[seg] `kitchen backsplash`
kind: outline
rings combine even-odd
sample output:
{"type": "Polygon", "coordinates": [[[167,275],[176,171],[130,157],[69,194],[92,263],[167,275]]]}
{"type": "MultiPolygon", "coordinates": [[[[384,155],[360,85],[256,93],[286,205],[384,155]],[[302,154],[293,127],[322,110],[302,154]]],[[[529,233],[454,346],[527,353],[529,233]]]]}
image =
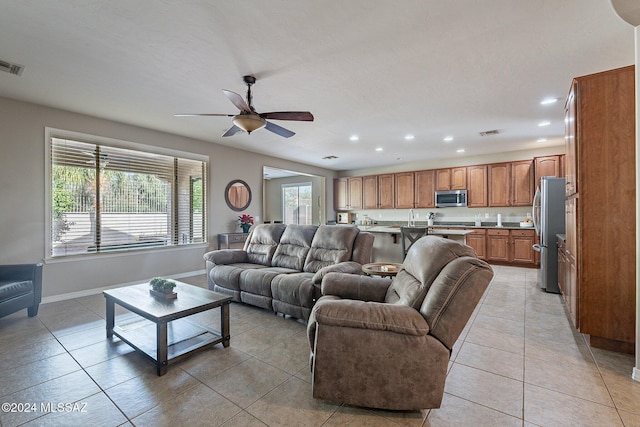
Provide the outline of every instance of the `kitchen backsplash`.
{"type": "MultiPolygon", "coordinates": [[[[489,208],[464,208],[448,207],[450,208],[413,209],[415,222],[426,222],[430,211],[435,214],[434,222],[473,222],[478,214],[482,222],[497,222],[497,214],[500,214],[503,222],[517,222],[525,220],[532,211],[532,207],[511,207],[489,208]]],[[[386,222],[391,221],[408,221],[409,209],[384,209],[382,210],[370,210],[352,211],[356,224],[362,223],[367,216],[375,222],[382,221],[386,222]]]]}

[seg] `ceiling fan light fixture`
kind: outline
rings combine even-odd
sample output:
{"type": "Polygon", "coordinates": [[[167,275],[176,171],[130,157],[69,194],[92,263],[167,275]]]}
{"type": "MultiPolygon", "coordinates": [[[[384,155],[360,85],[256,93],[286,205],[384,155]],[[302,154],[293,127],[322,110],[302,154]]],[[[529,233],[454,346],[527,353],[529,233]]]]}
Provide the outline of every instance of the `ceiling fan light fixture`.
{"type": "Polygon", "coordinates": [[[248,134],[265,126],[266,122],[263,118],[257,115],[249,114],[243,114],[234,116],[233,120],[233,124],[248,133],[248,134]]]}

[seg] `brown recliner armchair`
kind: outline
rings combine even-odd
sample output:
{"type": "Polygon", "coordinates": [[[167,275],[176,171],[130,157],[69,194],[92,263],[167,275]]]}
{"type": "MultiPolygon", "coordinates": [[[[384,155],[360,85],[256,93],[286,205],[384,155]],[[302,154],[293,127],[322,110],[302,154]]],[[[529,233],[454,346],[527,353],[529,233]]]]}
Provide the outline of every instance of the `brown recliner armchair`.
{"type": "Polygon", "coordinates": [[[493,271],[487,263],[477,258],[473,248],[441,237],[428,236],[420,239],[410,248],[401,270],[393,280],[340,273],[328,273],[322,281],[322,296],[313,308],[308,324],[308,336],[311,349],[310,365],[312,372],[314,398],[367,407],[396,410],[414,410],[440,407],[451,349],[471,315],[493,276],[493,271]]]}
{"type": "Polygon", "coordinates": [[[36,316],[42,297],[42,272],[43,264],[39,263],[37,264],[28,264],[0,265],[0,317],[2,317],[26,308],[30,317],[36,316]]]}

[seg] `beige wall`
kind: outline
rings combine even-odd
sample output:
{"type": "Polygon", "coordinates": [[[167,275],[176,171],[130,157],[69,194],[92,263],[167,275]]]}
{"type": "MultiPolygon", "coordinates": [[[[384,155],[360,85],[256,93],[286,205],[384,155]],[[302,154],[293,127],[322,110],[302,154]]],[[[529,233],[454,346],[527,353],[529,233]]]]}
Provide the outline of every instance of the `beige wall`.
{"type": "MultiPolygon", "coordinates": [[[[212,250],[216,245],[217,233],[236,231],[238,214],[227,207],[223,196],[226,185],[231,179],[244,179],[252,189],[253,200],[246,213],[253,215],[262,215],[262,171],[264,165],[324,176],[330,183],[336,174],[332,171],[223,146],[66,111],[8,99],[0,97],[0,264],[41,262],[45,257],[45,127],[49,127],[189,152],[209,156],[208,195],[208,239],[212,250]]],[[[176,275],[204,269],[203,254],[208,248],[202,247],[170,249],[135,254],[113,255],[65,261],[46,261],[44,269],[44,292],[44,297],[69,293],[85,293],[93,289],[145,280],[154,276],[176,275]]],[[[327,200],[332,200],[334,187],[328,186],[327,200]]],[[[325,207],[333,217],[332,203],[325,207]]]]}

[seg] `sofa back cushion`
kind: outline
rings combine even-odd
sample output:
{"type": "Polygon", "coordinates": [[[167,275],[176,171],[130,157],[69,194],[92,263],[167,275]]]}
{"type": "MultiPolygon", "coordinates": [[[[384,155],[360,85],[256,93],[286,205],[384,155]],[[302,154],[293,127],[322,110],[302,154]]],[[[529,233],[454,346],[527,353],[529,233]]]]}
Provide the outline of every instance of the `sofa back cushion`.
{"type": "Polygon", "coordinates": [[[274,254],[283,233],[286,227],[284,224],[260,224],[253,229],[245,244],[244,249],[246,251],[248,262],[263,265],[270,266],[274,254]]]}
{"type": "Polygon", "coordinates": [[[285,230],[281,238],[270,265],[275,266],[293,269],[298,271],[302,271],[308,253],[311,247],[312,241],[318,227],[309,225],[301,225],[289,224],[285,230]]]}
{"type": "Polygon", "coordinates": [[[364,232],[360,231],[357,235],[354,242],[352,255],[351,260],[360,264],[366,264],[371,262],[371,258],[373,247],[374,239],[374,235],[368,232],[364,232]]]}
{"type": "Polygon", "coordinates": [[[487,263],[474,257],[461,257],[452,261],[444,267],[431,286],[419,310],[428,323],[430,330],[430,334],[437,338],[450,349],[456,341],[490,282],[493,276],[493,271],[487,263]]]}
{"type": "Polygon", "coordinates": [[[317,230],[312,241],[311,247],[306,258],[304,266],[304,271],[314,273],[324,267],[338,263],[348,261],[351,259],[354,242],[359,231],[357,227],[343,226],[331,226],[321,225],[317,230]]]}
{"type": "Polygon", "coordinates": [[[472,248],[452,240],[434,236],[425,236],[412,245],[403,263],[403,267],[399,272],[389,287],[384,301],[388,303],[407,305],[419,309],[433,281],[445,266],[455,259],[464,256],[476,257],[472,248]]]}

